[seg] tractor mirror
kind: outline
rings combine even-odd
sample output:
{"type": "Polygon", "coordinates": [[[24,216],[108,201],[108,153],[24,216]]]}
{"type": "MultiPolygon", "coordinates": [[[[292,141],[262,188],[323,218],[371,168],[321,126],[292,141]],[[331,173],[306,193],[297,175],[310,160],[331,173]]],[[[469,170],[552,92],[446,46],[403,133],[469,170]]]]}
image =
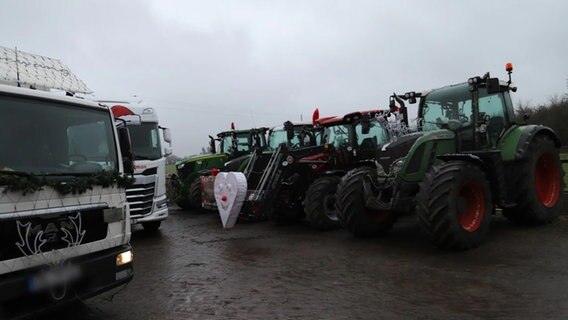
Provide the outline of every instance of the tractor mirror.
{"type": "Polygon", "coordinates": [[[294,128],[293,124],[289,121],[286,121],[284,124],[284,128],[286,132],[287,136],[287,140],[292,140],[294,137],[294,128]]]}
{"type": "Polygon", "coordinates": [[[492,94],[501,92],[500,83],[498,78],[488,78],[486,84],[487,82],[487,90],[488,94],[492,94]]]}
{"type": "Polygon", "coordinates": [[[370,131],[371,125],[370,121],[369,116],[365,115],[367,116],[363,116],[361,120],[362,132],[364,134],[368,134],[370,131]]]}
{"type": "Polygon", "coordinates": [[[216,152],[215,143],[215,139],[211,136],[209,136],[210,139],[209,144],[209,148],[211,153],[215,154],[216,152]]]}

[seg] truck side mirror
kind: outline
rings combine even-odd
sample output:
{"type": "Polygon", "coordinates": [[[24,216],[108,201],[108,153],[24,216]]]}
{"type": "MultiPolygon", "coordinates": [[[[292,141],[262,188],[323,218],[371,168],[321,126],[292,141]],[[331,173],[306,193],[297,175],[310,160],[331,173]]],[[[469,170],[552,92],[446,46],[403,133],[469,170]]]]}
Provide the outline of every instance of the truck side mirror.
{"type": "Polygon", "coordinates": [[[500,83],[498,78],[489,78],[486,83],[487,87],[487,90],[488,94],[492,94],[501,92],[501,90],[500,83]]]}
{"type": "Polygon", "coordinates": [[[122,156],[122,160],[124,171],[124,173],[129,174],[134,174],[134,157],[129,131],[126,126],[122,126],[117,128],[118,138],[121,152],[122,156]]]}
{"type": "Polygon", "coordinates": [[[165,142],[170,143],[172,142],[171,131],[169,128],[163,128],[163,137],[165,142]]]}

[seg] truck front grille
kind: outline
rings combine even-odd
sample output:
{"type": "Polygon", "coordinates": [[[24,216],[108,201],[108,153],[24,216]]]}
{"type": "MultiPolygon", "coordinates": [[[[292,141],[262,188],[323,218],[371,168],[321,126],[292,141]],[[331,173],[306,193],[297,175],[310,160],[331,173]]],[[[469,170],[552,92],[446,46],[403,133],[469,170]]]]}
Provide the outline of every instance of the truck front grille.
{"type": "Polygon", "coordinates": [[[140,184],[135,184],[130,187],[126,189],[126,194],[127,200],[130,206],[130,211],[131,217],[135,218],[147,215],[152,212],[153,202],[155,190],[155,184],[153,181],[152,183],[140,184]]]}
{"type": "Polygon", "coordinates": [[[0,261],[12,259],[79,245],[97,241],[106,238],[107,234],[107,224],[104,220],[103,209],[88,209],[81,211],[60,213],[41,215],[35,217],[27,218],[0,220],[0,261]]]}

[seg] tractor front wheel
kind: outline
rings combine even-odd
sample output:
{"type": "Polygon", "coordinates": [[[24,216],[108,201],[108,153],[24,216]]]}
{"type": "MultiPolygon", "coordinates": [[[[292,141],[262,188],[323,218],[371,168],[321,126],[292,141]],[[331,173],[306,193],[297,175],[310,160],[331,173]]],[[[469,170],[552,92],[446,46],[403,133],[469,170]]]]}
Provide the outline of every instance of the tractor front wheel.
{"type": "Polygon", "coordinates": [[[335,206],[336,198],[336,190],[341,178],[337,176],[325,176],[316,180],[311,184],[306,193],[306,197],[304,203],[304,208],[306,215],[306,220],[314,227],[323,230],[338,228],[340,224],[335,206]]]}
{"type": "Polygon", "coordinates": [[[342,178],[337,188],[336,197],[336,208],[339,220],[350,232],[356,236],[380,236],[386,234],[392,227],[396,219],[396,215],[387,211],[370,209],[365,206],[365,194],[364,187],[365,179],[374,179],[376,176],[376,169],[367,167],[362,167],[350,171],[342,178]]]}
{"type": "Polygon", "coordinates": [[[510,184],[516,189],[510,191],[514,196],[515,207],[503,209],[503,215],[515,224],[530,225],[535,225],[544,224],[550,222],[557,217],[560,209],[559,204],[563,187],[563,172],[558,150],[551,138],[545,135],[537,135],[533,140],[529,146],[526,159],[523,160],[522,169],[517,171],[512,178],[514,182],[510,184]]]}
{"type": "Polygon", "coordinates": [[[431,168],[420,185],[420,189],[416,197],[417,205],[417,213],[422,229],[431,236],[436,244],[441,248],[463,250],[479,246],[488,232],[493,210],[490,187],[485,174],[477,165],[460,161],[451,161],[431,168]]]}
{"type": "Polygon", "coordinates": [[[191,184],[189,190],[189,203],[191,208],[197,211],[201,211],[203,210],[202,203],[202,199],[201,180],[199,176],[194,179],[194,180],[191,184]]]}

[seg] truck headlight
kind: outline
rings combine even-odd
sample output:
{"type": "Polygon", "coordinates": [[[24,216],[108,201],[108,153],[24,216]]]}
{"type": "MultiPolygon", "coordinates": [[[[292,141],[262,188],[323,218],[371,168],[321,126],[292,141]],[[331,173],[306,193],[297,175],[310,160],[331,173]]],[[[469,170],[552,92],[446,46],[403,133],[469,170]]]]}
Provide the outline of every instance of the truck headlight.
{"type": "Polygon", "coordinates": [[[132,262],[133,260],[133,254],[131,250],[128,250],[117,255],[116,260],[116,266],[121,266],[132,262]]]}
{"type": "Polygon", "coordinates": [[[390,171],[389,173],[395,175],[399,173],[403,166],[405,159],[406,158],[402,158],[397,160],[391,164],[390,171]]]}
{"type": "Polygon", "coordinates": [[[164,199],[156,202],[156,207],[157,209],[161,209],[167,206],[167,199],[164,199]]]}

